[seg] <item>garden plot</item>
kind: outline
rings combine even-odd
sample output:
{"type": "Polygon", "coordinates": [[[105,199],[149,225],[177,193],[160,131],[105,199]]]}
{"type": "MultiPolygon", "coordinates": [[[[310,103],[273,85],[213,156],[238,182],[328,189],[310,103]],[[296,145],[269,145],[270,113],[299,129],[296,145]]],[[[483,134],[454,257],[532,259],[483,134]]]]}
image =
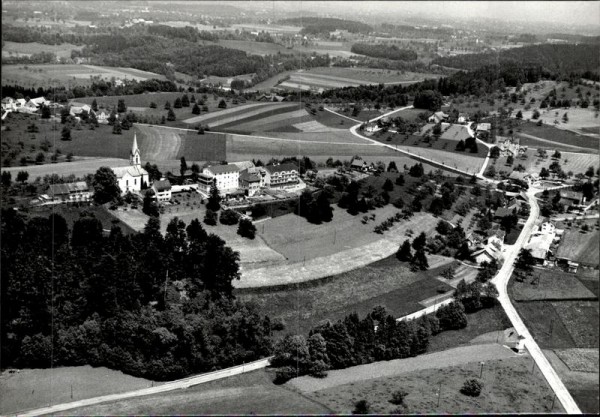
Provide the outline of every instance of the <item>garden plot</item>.
{"type": "Polygon", "coordinates": [[[571,349],[557,349],[554,351],[559,358],[564,362],[571,371],[597,373],[600,371],[599,366],[599,352],[598,348],[593,349],[577,348],[571,349]]]}

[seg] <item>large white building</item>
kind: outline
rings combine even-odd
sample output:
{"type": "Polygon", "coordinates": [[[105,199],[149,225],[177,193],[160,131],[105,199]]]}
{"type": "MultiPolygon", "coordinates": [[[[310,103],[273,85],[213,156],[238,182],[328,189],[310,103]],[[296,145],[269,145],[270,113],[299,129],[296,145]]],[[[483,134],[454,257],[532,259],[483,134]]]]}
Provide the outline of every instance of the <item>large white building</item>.
{"type": "Polygon", "coordinates": [[[137,142],[136,135],[134,134],[133,146],[130,155],[130,166],[111,168],[117,177],[118,183],[122,193],[124,194],[128,192],[140,192],[141,190],[149,185],[149,174],[141,165],[141,157],[137,142]]]}
{"type": "Polygon", "coordinates": [[[270,188],[275,189],[280,189],[293,188],[300,183],[299,177],[298,166],[291,163],[284,163],[286,164],[268,165],[264,167],[267,174],[265,180],[265,185],[270,188]]]}
{"type": "Polygon", "coordinates": [[[237,191],[239,184],[239,174],[240,170],[238,166],[234,164],[228,164],[226,165],[215,165],[204,168],[202,174],[208,178],[212,177],[215,184],[221,195],[225,195],[237,191]]]}

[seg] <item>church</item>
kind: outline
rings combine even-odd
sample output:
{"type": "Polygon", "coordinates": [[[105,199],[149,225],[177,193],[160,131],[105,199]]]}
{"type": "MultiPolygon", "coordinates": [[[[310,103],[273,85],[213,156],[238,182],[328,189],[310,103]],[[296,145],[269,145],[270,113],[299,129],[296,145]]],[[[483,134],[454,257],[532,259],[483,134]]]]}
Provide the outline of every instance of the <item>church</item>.
{"type": "Polygon", "coordinates": [[[136,136],[134,133],[134,137],[132,149],[130,153],[130,166],[111,168],[117,177],[119,186],[123,195],[128,192],[139,193],[144,188],[149,187],[149,174],[141,165],[141,157],[137,142],[136,136]]]}

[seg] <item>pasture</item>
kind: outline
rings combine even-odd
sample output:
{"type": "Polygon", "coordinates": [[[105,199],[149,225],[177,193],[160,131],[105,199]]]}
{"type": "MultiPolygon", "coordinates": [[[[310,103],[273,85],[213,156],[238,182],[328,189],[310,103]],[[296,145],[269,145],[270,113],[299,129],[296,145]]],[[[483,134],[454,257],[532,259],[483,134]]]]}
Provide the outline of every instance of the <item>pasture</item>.
{"type": "Polygon", "coordinates": [[[74,367],[63,367],[48,369],[23,369],[14,374],[4,370],[0,376],[0,389],[3,393],[0,397],[0,413],[4,415],[14,414],[20,411],[56,404],[149,387],[154,384],[160,385],[149,380],[126,375],[121,372],[102,367],[95,368],[86,365],[74,367]]]}
{"type": "Polygon", "coordinates": [[[521,145],[529,145],[533,147],[540,147],[551,148],[554,146],[558,148],[563,145],[562,149],[574,151],[577,148],[582,148],[578,152],[586,151],[591,152],[598,152],[599,143],[599,139],[592,137],[578,134],[568,130],[557,128],[549,124],[543,124],[538,127],[536,123],[521,121],[515,129],[515,136],[519,137],[521,145]]]}
{"type": "Polygon", "coordinates": [[[70,87],[78,85],[86,86],[92,84],[92,77],[99,77],[108,81],[113,77],[118,79],[143,80],[154,78],[163,80],[166,78],[161,75],[131,68],[109,67],[104,67],[91,65],[63,64],[41,64],[39,65],[3,65],[2,70],[2,82],[5,84],[16,84],[32,88],[44,87],[49,88],[58,85],[64,85],[70,87]]]}
{"type": "Polygon", "coordinates": [[[533,277],[522,282],[514,281],[511,288],[511,297],[516,301],[532,301],[550,299],[554,300],[569,299],[597,299],[597,295],[590,291],[575,275],[566,273],[561,270],[541,270],[535,269],[533,275],[533,277]]]}
{"type": "Polygon", "coordinates": [[[500,345],[485,345],[463,348],[406,359],[360,366],[332,372],[325,380],[318,380],[308,377],[296,378],[286,385],[295,385],[333,381],[334,374],[340,385],[318,390],[301,390],[310,398],[342,414],[351,414],[356,400],[365,399],[370,402],[372,414],[470,414],[485,413],[491,410],[501,413],[561,413],[563,409],[558,401],[553,404],[553,393],[540,371],[530,374],[528,365],[532,359],[528,357],[516,357],[500,345]],[[485,363],[482,380],[484,387],[481,395],[476,398],[466,396],[459,392],[465,380],[479,377],[482,359],[485,363]],[[405,390],[408,394],[404,401],[404,406],[393,405],[390,401],[393,393],[400,389],[405,390]],[[387,375],[378,377],[374,375],[387,375]]]}
{"type": "Polygon", "coordinates": [[[59,58],[71,58],[71,51],[76,50],[80,50],[84,47],[66,43],[59,45],[48,45],[35,42],[25,43],[20,43],[8,41],[5,41],[2,48],[2,57],[21,56],[30,56],[33,54],[44,52],[50,52],[55,54],[59,58]]]}

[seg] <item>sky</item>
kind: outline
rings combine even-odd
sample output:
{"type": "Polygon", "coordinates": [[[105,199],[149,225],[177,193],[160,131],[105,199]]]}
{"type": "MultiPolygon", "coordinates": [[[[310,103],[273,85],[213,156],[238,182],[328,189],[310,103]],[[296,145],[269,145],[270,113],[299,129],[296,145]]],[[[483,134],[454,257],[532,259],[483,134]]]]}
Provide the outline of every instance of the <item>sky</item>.
{"type": "MultiPolygon", "coordinates": [[[[503,19],[501,20],[551,22],[563,24],[588,25],[600,25],[600,1],[594,1],[345,1],[341,2],[333,1],[321,1],[317,2],[305,1],[274,1],[276,8],[296,10],[308,10],[334,13],[341,10],[353,10],[366,12],[375,10],[389,12],[390,17],[397,13],[410,12],[425,15],[429,14],[444,15],[451,17],[478,18],[482,17],[503,19]]],[[[267,4],[273,3],[261,1],[256,3],[267,4]]],[[[247,5],[252,5],[250,1],[247,5]]]]}

